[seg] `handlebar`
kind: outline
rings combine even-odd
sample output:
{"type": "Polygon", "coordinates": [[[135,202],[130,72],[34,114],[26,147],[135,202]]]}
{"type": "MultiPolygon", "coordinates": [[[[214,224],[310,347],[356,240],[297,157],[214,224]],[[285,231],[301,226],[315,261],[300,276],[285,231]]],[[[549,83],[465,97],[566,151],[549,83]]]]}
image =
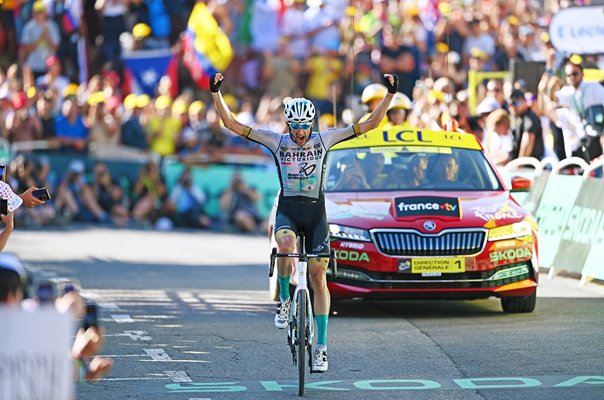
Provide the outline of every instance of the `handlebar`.
{"type": "Polygon", "coordinates": [[[337,276],[337,262],[335,256],[335,250],[330,248],[330,253],[278,253],[276,248],[273,248],[271,252],[270,258],[269,277],[273,277],[275,259],[279,257],[284,258],[298,258],[302,261],[305,261],[309,258],[329,258],[329,267],[331,267],[333,276],[337,276]]]}

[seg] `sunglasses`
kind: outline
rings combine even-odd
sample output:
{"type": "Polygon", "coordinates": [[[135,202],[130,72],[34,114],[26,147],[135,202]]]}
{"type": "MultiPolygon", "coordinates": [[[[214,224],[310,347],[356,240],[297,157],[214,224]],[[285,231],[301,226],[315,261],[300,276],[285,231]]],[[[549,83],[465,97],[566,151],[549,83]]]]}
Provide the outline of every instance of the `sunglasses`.
{"type": "Polygon", "coordinates": [[[311,126],[311,124],[309,123],[300,124],[298,123],[290,123],[289,126],[294,130],[302,129],[305,130],[309,129],[311,126]]]}
{"type": "Polygon", "coordinates": [[[569,77],[574,77],[579,76],[580,73],[575,71],[575,72],[570,73],[565,76],[569,77]]]}
{"type": "Polygon", "coordinates": [[[519,106],[522,102],[521,100],[516,100],[512,101],[511,105],[515,106],[515,107],[519,106]]]}

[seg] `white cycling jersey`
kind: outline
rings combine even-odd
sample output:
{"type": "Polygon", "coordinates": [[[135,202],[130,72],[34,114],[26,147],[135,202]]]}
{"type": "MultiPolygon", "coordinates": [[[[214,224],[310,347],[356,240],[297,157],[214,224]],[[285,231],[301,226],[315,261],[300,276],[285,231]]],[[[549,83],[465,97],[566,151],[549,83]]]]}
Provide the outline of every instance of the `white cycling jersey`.
{"type": "Polygon", "coordinates": [[[322,197],[323,173],[327,151],[334,145],[355,136],[352,125],[345,128],[336,128],[321,132],[312,132],[307,143],[302,148],[293,140],[290,134],[277,133],[269,131],[251,129],[247,138],[264,146],[270,150],[277,164],[281,188],[281,195],[286,197],[293,196],[303,196],[318,199],[322,197]]]}

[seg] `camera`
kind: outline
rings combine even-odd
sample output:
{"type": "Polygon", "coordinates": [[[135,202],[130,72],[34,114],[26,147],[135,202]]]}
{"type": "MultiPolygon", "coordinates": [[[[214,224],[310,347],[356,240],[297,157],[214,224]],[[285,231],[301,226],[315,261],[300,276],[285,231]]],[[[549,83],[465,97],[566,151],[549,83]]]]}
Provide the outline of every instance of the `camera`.
{"type": "Polygon", "coordinates": [[[52,282],[48,281],[43,282],[39,283],[37,293],[38,300],[40,304],[49,304],[54,300],[55,296],[54,288],[52,282]]]}
{"type": "Polygon", "coordinates": [[[6,182],[6,166],[4,165],[0,165],[0,180],[4,182],[6,182]]]}
{"type": "Polygon", "coordinates": [[[6,199],[0,199],[0,214],[5,215],[9,214],[8,213],[8,200],[6,199]]]}
{"type": "Polygon", "coordinates": [[[32,195],[38,199],[43,201],[47,201],[50,199],[50,195],[46,187],[45,187],[32,191],[32,195]]]}
{"type": "Polygon", "coordinates": [[[98,327],[98,306],[94,303],[86,303],[86,313],[84,318],[82,322],[82,327],[85,331],[90,327],[98,327]]]}

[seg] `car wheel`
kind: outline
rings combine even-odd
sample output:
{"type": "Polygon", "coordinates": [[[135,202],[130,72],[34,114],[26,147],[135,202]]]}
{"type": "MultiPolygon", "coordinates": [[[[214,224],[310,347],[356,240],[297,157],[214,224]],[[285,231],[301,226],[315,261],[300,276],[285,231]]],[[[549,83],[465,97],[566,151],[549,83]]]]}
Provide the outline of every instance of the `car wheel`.
{"type": "Polygon", "coordinates": [[[531,295],[520,297],[505,297],[501,298],[501,303],[503,311],[507,313],[526,313],[534,311],[536,304],[536,292],[531,295]]]}

